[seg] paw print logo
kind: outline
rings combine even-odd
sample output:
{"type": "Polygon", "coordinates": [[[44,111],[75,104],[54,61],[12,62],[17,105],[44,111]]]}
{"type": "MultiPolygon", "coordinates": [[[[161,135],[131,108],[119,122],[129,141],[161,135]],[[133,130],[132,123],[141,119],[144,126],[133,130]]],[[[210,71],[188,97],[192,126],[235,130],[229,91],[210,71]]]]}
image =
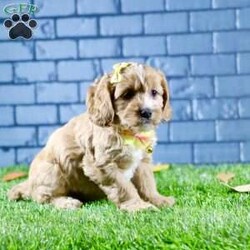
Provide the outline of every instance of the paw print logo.
{"type": "Polygon", "coordinates": [[[26,39],[30,39],[32,36],[32,29],[36,27],[37,26],[37,22],[33,19],[30,19],[29,15],[28,14],[24,14],[21,16],[17,14],[13,14],[11,18],[12,19],[7,19],[4,21],[4,25],[8,30],[9,28],[9,36],[11,39],[15,39],[19,37],[22,37],[26,39]]]}

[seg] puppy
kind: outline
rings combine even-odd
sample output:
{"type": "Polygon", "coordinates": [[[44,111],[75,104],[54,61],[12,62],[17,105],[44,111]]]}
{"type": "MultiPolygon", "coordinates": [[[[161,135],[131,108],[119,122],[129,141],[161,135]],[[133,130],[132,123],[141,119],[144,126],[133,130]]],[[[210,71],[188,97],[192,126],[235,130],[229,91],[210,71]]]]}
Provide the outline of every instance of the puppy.
{"type": "Polygon", "coordinates": [[[106,197],[117,205],[120,209],[128,211],[136,211],[145,209],[172,205],[173,198],[160,195],[157,191],[151,165],[152,157],[152,149],[156,142],[155,130],[157,125],[163,120],[169,120],[171,113],[167,83],[162,73],[148,66],[135,63],[121,63],[114,66],[114,71],[103,76],[90,87],[87,96],[87,112],[72,119],[65,125],[54,132],[50,137],[46,145],[34,159],[30,167],[28,180],[13,187],[8,194],[9,200],[16,200],[31,198],[39,203],[50,203],[59,208],[75,209],[81,207],[82,202],[99,199],[106,197]]]}

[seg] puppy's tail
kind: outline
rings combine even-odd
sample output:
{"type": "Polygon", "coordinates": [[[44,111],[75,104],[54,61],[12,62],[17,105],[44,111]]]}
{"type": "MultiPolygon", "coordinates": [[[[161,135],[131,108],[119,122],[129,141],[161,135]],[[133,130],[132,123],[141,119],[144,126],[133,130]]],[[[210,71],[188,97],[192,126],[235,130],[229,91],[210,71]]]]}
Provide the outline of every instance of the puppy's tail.
{"type": "Polygon", "coordinates": [[[23,182],[14,186],[9,190],[8,194],[8,198],[11,200],[21,200],[29,197],[30,196],[29,191],[29,185],[28,180],[27,180],[23,182]]]}

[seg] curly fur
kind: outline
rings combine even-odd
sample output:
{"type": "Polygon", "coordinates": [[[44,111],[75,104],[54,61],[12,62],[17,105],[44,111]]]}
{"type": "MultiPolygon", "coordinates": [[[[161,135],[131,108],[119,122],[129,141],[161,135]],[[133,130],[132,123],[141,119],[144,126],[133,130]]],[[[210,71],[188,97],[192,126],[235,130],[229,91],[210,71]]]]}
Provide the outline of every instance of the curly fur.
{"type": "Polygon", "coordinates": [[[165,205],[171,205],[171,199],[160,195],[157,191],[151,165],[151,155],[141,149],[136,148],[132,145],[125,145],[122,136],[122,131],[127,130],[135,134],[143,130],[153,130],[163,120],[169,120],[171,115],[169,100],[169,93],[164,75],[160,72],[148,66],[135,63],[122,71],[122,82],[114,84],[109,83],[112,73],[103,76],[89,88],[87,99],[87,112],[72,119],[66,124],[51,135],[45,147],[40,151],[31,164],[28,180],[13,187],[8,194],[9,199],[15,200],[31,198],[39,203],[50,203],[59,208],[79,208],[84,201],[100,199],[106,197],[113,202],[120,208],[127,211],[135,211],[148,208],[153,208],[165,205]],[[152,112],[150,119],[144,119],[139,115],[142,108],[149,108],[152,112]],[[156,90],[156,94],[152,95],[152,90],[156,90]]]}

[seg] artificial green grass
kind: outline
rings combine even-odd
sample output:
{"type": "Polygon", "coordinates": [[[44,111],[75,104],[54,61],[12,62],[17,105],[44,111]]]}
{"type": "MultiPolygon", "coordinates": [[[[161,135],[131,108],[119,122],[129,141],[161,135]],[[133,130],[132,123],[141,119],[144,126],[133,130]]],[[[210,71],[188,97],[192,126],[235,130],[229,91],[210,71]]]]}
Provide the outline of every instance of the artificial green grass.
{"type": "MultiPolygon", "coordinates": [[[[194,167],[190,166],[179,166],[173,165],[170,170],[155,173],[159,190],[162,194],[176,196],[177,204],[172,208],[164,208],[157,212],[147,211],[131,214],[119,211],[112,203],[104,200],[87,204],[81,209],[74,211],[58,210],[49,205],[40,205],[31,201],[11,202],[7,200],[6,191],[18,181],[7,183],[0,181],[0,249],[20,249],[24,250],[35,249],[99,249],[103,250],[108,249],[189,249],[235,249],[239,250],[250,249],[250,195],[231,192],[217,181],[216,174],[222,171],[232,171],[237,175],[231,183],[236,185],[250,183],[250,165],[194,167]]],[[[0,169],[0,178],[5,174],[10,172],[13,168],[0,169]]]]}

